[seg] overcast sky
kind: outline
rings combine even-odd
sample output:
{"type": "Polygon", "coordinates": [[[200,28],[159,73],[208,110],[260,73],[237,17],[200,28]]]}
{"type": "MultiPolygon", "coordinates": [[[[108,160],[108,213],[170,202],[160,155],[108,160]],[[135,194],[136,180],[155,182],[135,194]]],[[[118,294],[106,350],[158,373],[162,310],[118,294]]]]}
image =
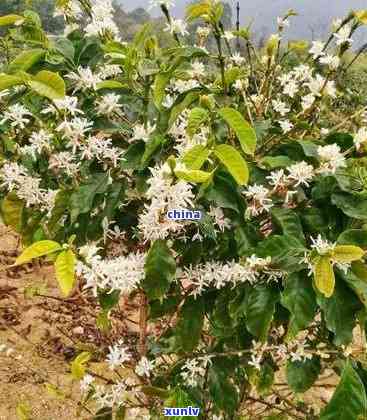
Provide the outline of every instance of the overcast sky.
{"type": "MultiPolygon", "coordinates": [[[[352,9],[365,9],[367,6],[367,0],[240,0],[241,12],[241,25],[244,25],[254,19],[254,29],[260,36],[262,32],[267,34],[275,30],[275,21],[277,16],[285,13],[288,9],[293,8],[299,13],[298,17],[293,18],[293,24],[288,31],[289,37],[294,38],[312,38],[312,33],[314,38],[324,35],[328,27],[328,23],[335,17],[343,17],[352,9]]],[[[131,10],[137,7],[148,7],[149,0],[120,0],[127,10],[131,10]]],[[[187,0],[175,0],[176,5],[172,11],[175,16],[183,16],[187,0]]],[[[235,10],[236,0],[228,0],[228,3],[232,4],[235,16],[235,10]]],[[[364,38],[367,43],[367,31],[358,39],[364,38]]]]}

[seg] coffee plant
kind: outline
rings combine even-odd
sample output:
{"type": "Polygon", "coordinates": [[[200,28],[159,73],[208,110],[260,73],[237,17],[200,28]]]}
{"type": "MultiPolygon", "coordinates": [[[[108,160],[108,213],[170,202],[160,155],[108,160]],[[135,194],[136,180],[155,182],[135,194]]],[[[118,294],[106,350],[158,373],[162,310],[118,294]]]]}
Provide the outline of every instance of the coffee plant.
{"type": "Polygon", "coordinates": [[[37,14],[31,11],[0,17],[1,32],[0,115],[1,156],[0,160],[1,212],[3,222],[19,233],[24,249],[13,265],[18,266],[39,258],[53,263],[61,295],[67,297],[78,288],[93,297],[98,314],[98,326],[108,338],[120,299],[139,301],[139,333],[134,343],[119,336],[109,347],[82,351],[71,362],[70,371],[81,387],[80,413],[96,419],[161,419],[165,414],[180,417],[198,412],[201,419],[367,419],[367,368],[366,364],[367,268],[364,258],[367,247],[367,101],[343,85],[348,74],[365,50],[352,50],[354,33],[367,22],[367,11],[352,11],[346,18],[334,20],[329,38],[324,41],[284,41],[284,34],[292,19],[300,19],[292,9],[277,21],[277,30],[260,50],[253,44],[250,27],[231,32],[222,25],[223,4],[215,0],[202,0],[188,6],[186,20],[176,19],[170,14],[171,0],[152,0],[150,5],[160,7],[167,21],[166,30],[173,38],[162,47],[148,23],[128,44],[115,26],[111,0],[57,0],[57,14],[65,19],[64,35],[47,35],[37,14]],[[318,407],[302,398],[325,371],[334,371],[340,378],[330,402],[318,407]],[[179,220],[167,217],[171,210],[200,212],[200,220],[179,220]],[[199,22],[195,45],[187,45],[188,24],[199,22]],[[90,364],[102,362],[110,376],[93,375],[90,364]],[[292,395],[288,398],[275,386],[281,377],[292,395]],[[207,39],[215,40],[215,48],[206,49],[207,39]],[[258,407],[263,414],[251,415],[251,407],[258,407]]]}

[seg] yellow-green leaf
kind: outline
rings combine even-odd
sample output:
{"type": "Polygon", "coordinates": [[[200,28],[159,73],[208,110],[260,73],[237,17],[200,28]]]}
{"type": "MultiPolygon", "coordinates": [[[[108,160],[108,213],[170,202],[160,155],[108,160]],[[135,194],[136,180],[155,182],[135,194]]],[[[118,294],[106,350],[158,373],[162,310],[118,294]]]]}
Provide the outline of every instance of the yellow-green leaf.
{"type": "Polygon", "coordinates": [[[24,19],[23,17],[15,14],[12,14],[8,15],[0,16],[0,26],[12,25],[17,23],[21,23],[24,19]]]}
{"type": "Polygon", "coordinates": [[[24,206],[24,202],[18,198],[16,194],[13,192],[7,195],[3,200],[1,204],[1,214],[5,225],[10,226],[18,232],[20,231],[22,222],[22,215],[24,206]]]}
{"type": "Polygon", "coordinates": [[[221,108],[218,112],[219,114],[226,122],[236,134],[240,142],[242,150],[246,153],[252,155],[254,154],[256,147],[256,142],[257,142],[255,130],[251,126],[243,117],[238,111],[232,108],[226,107],[228,108],[221,108]]]}
{"type": "Polygon", "coordinates": [[[21,255],[16,259],[15,265],[19,265],[30,261],[35,258],[36,258],[50,254],[60,250],[62,248],[60,244],[54,241],[48,240],[42,240],[31,245],[23,251],[21,255]]]}
{"type": "Polygon", "coordinates": [[[208,119],[209,115],[209,114],[208,110],[198,107],[196,107],[192,109],[188,118],[187,126],[186,130],[188,135],[191,137],[195,134],[199,127],[208,119]]]}
{"type": "Polygon", "coordinates": [[[367,265],[365,264],[361,261],[356,261],[352,263],[351,267],[353,274],[354,274],[360,279],[366,282],[367,282],[367,265]]]}
{"type": "Polygon", "coordinates": [[[50,383],[45,383],[45,387],[48,394],[52,397],[57,399],[64,400],[65,398],[65,394],[56,386],[50,383]]]}
{"type": "Polygon", "coordinates": [[[46,97],[51,100],[64,98],[66,92],[65,83],[59,74],[49,71],[44,70],[39,72],[36,76],[32,77],[27,83],[35,92],[42,96],[46,97]]]}
{"type": "Polygon", "coordinates": [[[125,84],[121,82],[114,80],[104,80],[106,81],[99,82],[96,87],[97,90],[106,89],[126,89],[128,86],[125,84]]]}
{"type": "Polygon", "coordinates": [[[187,151],[184,155],[182,159],[183,162],[188,169],[196,170],[200,169],[209,156],[210,152],[205,146],[201,145],[196,145],[187,151]]]}
{"type": "Polygon", "coordinates": [[[75,269],[76,259],[74,254],[70,248],[61,252],[57,257],[55,263],[55,267],[56,277],[60,288],[63,295],[67,297],[71,292],[75,282],[75,269]]]}
{"type": "Polygon", "coordinates": [[[355,12],[355,15],[358,21],[363,24],[367,24],[367,9],[365,10],[360,10],[355,12]]]}
{"type": "Polygon", "coordinates": [[[332,258],[338,262],[343,263],[348,263],[359,260],[364,256],[364,250],[361,248],[357,246],[351,245],[340,245],[335,247],[333,253],[332,258]]]}
{"type": "Polygon", "coordinates": [[[23,71],[27,71],[29,69],[34,65],[44,58],[46,51],[42,49],[34,49],[32,50],[24,51],[19,55],[10,63],[9,68],[9,72],[23,71]]]}
{"type": "Polygon", "coordinates": [[[191,170],[187,169],[189,170],[175,170],[175,172],[176,176],[180,179],[182,179],[188,182],[199,183],[203,183],[209,180],[212,175],[212,173],[199,170],[191,170]]]}
{"type": "Polygon", "coordinates": [[[17,420],[31,420],[31,410],[28,404],[22,403],[18,403],[16,408],[16,412],[17,420]]]}
{"type": "Polygon", "coordinates": [[[249,172],[248,167],[246,162],[238,151],[234,147],[227,145],[220,145],[215,148],[214,153],[218,158],[225,166],[239,185],[247,185],[249,177],[249,172]]]}
{"type": "Polygon", "coordinates": [[[90,360],[91,356],[92,355],[88,352],[84,351],[81,353],[72,361],[71,366],[71,373],[73,378],[77,380],[80,380],[85,376],[86,370],[85,364],[90,360]]]}
{"type": "Polygon", "coordinates": [[[332,265],[329,256],[322,256],[317,258],[314,269],[314,275],[316,288],[327,298],[331,297],[334,291],[335,283],[335,278],[332,265]]]}
{"type": "Polygon", "coordinates": [[[0,74],[0,91],[10,88],[14,86],[19,85],[23,83],[23,79],[21,77],[13,76],[15,75],[0,74]]]}
{"type": "Polygon", "coordinates": [[[208,15],[210,12],[211,6],[210,8],[210,3],[205,1],[202,1],[202,2],[194,4],[189,5],[186,10],[186,19],[189,21],[199,18],[207,19],[208,15]]]}

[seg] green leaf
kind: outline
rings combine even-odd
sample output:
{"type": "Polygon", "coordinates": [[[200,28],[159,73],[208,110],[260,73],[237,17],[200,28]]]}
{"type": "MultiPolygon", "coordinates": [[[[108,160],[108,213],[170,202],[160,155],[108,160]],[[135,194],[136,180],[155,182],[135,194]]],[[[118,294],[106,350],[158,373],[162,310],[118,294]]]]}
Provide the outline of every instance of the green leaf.
{"type": "Polygon", "coordinates": [[[337,278],[334,293],[330,298],[326,298],[321,295],[316,296],[318,303],[323,313],[327,329],[333,333],[334,333],[334,340],[335,345],[349,344],[352,339],[352,334],[356,321],[356,317],[357,311],[362,307],[356,296],[344,282],[337,278]]]}
{"type": "Polygon", "coordinates": [[[64,297],[67,297],[71,292],[75,282],[75,273],[76,257],[71,249],[68,249],[61,252],[57,257],[55,264],[55,268],[56,276],[59,286],[64,297]]]}
{"type": "Polygon", "coordinates": [[[292,236],[284,235],[272,235],[261,242],[256,249],[256,255],[265,258],[268,256],[272,256],[272,263],[276,265],[279,268],[288,272],[294,272],[302,270],[305,267],[300,264],[300,260],[303,256],[306,249],[300,241],[292,236]]]}
{"type": "Polygon", "coordinates": [[[211,7],[209,2],[206,2],[202,1],[202,2],[191,4],[187,7],[186,12],[186,17],[187,21],[191,21],[201,17],[205,18],[209,15],[211,7]]]}
{"type": "Polygon", "coordinates": [[[52,71],[42,70],[26,82],[36,93],[47,98],[51,100],[60,99],[64,97],[66,93],[65,83],[58,73],[50,72],[52,71]]]}
{"type": "Polygon", "coordinates": [[[176,263],[165,241],[161,240],[156,240],[151,246],[145,261],[145,277],[142,282],[142,286],[150,299],[157,299],[162,297],[167,291],[171,282],[173,281],[176,269],[176,263]]]}
{"type": "Polygon", "coordinates": [[[85,364],[90,360],[91,356],[90,352],[83,351],[72,361],[71,366],[71,373],[73,378],[77,380],[81,380],[84,376],[86,372],[86,369],[85,364]]]}
{"type": "Polygon", "coordinates": [[[66,396],[65,395],[58,387],[50,383],[45,383],[45,387],[48,394],[53,398],[59,399],[60,400],[64,400],[66,396]]]}
{"type": "Polygon", "coordinates": [[[367,248],[367,230],[361,229],[351,229],[345,231],[341,234],[339,236],[337,240],[337,243],[341,245],[345,245],[349,244],[357,246],[363,248],[367,248]]]}
{"type": "Polygon", "coordinates": [[[286,168],[290,166],[295,162],[292,160],[287,156],[281,156],[266,156],[260,160],[259,164],[263,166],[267,169],[271,170],[277,168],[286,168]]]}
{"type": "Polygon", "coordinates": [[[334,291],[335,283],[335,277],[332,265],[330,259],[330,257],[326,256],[322,256],[317,258],[314,269],[314,275],[315,285],[318,290],[327,298],[331,297],[334,291]]]}
{"type": "Polygon", "coordinates": [[[343,263],[350,263],[354,261],[360,260],[364,255],[364,251],[360,247],[352,245],[339,245],[334,248],[332,255],[332,258],[338,262],[343,263]]]}
{"type": "Polygon", "coordinates": [[[196,145],[187,151],[184,155],[182,159],[183,162],[187,168],[192,170],[196,170],[200,169],[205,162],[209,156],[211,152],[205,146],[201,145],[196,145]]]}
{"type": "Polygon", "coordinates": [[[145,147],[145,151],[142,157],[141,162],[141,163],[143,167],[147,164],[148,164],[152,156],[159,147],[164,144],[166,140],[164,136],[160,135],[156,135],[147,142],[145,147]]]}
{"type": "Polygon", "coordinates": [[[202,299],[196,299],[191,295],[185,302],[180,312],[178,322],[176,326],[175,335],[178,347],[184,351],[189,352],[193,351],[198,344],[200,340],[204,319],[204,305],[202,299]]]}
{"type": "Polygon", "coordinates": [[[153,88],[153,100],[157,108],[160,109],[164,98],[166,94],[165,90],[167,85],[169,82],[172,76],[172,71],[168,71],[166,72],[160,73],[156,75],[153,88]]]}
{"type": "Polygon", "coordinates": [[[202,124],[206,122],[209,117],[209,113],[206,109],[198,107],[194,107],[191,111],[188,118],[187,126],[186,130],[187,134],[192,138],[202,124]]]}
{"type": "Polygon", "coordinates": [[[45,57],[46,51],[42,49],[32,49],[34,50],[24,51],[19,55],[10,63],[9,68],[9,72],[13,73],[17,71],[27,71],[33,66],[43,59],[45,57]]]}
{"type": "Polygon", "coordinates": [[[246,299],[245,311],[246,319],[246,327],[249,332],[258,339],[262,341],[266,339],[275,310],[275,305],[279,298],[277,292],[273,289],[264,285],[257,286],[248,288],[246,299]]]}
{"type": "Polygon", "coordinates": [[[120,298],[120,290],[115,290],[112,292],[106,292],[99,290],[98,293],[98,299],[99,303],[104,310],[108,311],[115,307],[118,303],[120,298]]]}
{"type": "Polygon", "coordinates": [[[152,386],[141,386],[140,390],[146,395],[150,397],[157,397],[161,399],[165,399],[169,397],[169,390],[152,386]]]}
{"type": "Polygon", "coordinates": [[[367,199],[363,197],[359,196],[355,196],[350,194],[344,193],[336,193],[331,196],[332,203],[344,212],[348,216],[352,218],[364,220],[367,219],[367,199]]]}
{"type": "Polygon", "coordinates": [[[259,372],[256,371],[257,375],[255,380],[255,384],[257,392],[261,395],[265,395],[269,394],[273,385],[275,376],[273,367],[272,366],[269,362],[264,362],[261,366],[261,368],[259,372]]]}
{"type": "Polygon", "coordinates": [[[88,213],[92,208],[94,199],[97,194],[101,194],[106,192],[108,185],[108,173],[96,173],[89,178],[85,184],[79,186],[78,190],[73,193],[70,198],[71,223],[74,223],[80,214],[88,213]]]}
{"type": "Polygon", "coordinates": [[[215,154],[218,158],[224,165],[239,185],[247,185],[249,178],[249,170],[246,162],[237,150],[231,146],[222,144],[216,147],[214,151],[215,154]]]}
{"type": "Polygon", "coordinates": [[[213,403],[218,409],[223,410],[230,416],[234,413],[238,403],[238,395],[237,391],[235,387],[230,381],[226,372],[219,366],[213,364],[209,369],[208,382],[209,380],[209,388],[213,403]]]}
{"type": "Polygon", "coordinates": [[[107,89],[127,89],[128,87],[128,85],[118,81],[114,80],[107,80],[97,83],[96,88],[97,92],[98,90],[107,89]]]}
{"type": "Polygon", "coordinates": [[[174,171],[176,176],[180,179],[184,180],[188,182],[197,183],[203,183],[208,181],[212,176],[212,172],[207,172],[199,170],[186,170],[180,169],[182,170],[176,170],[174,171]]]}
{"type": "Polygon", "coordinates": [[[24,81],[23,78],[17,76],[4,74],[0,74],[0,91],[5,90],[18,85],[23,84],[24,81]]]}
{"type": "Polygon", "coordinates": [[[31,410],[28,404],[24,403],[18,403],[16,407],[16,412],[17,420],[31,420],[31,410]]]}
{"type": "Polygon", "coordinates": [[[168,126],[170,129],[181,113],[187,108],[194,102],[198,99],[199,95],[199,91],[193,91],[188,93],[187,93],[182,100],[172,107],[168,124],[168,126]]]}
{"type": "Polygon", "coordinates": [[[296,238],[303,243],[305,242],[303,230],[299,217],[295,211],[290,209],[274,207],[271,210],[271,214],[276,224],[280,226],[284,235],[292,236],[296,238]]]}
{"type": "Polygon", "coordinates": [[[340,273],[341,276],[346,283],[355,293],[358,297],[360,301],[364,306],[367,310],[367,266],[361,262],[357,261],[352,263],[352,270],[347,272],[347,274],[343,273],[340,273]]]}
{"type": "Polygon", "coordinates": [[[112,326],[111,322],[109,318],[109,311],[107,310],[101,310],[98,314],[97,318],[96,319],[96,325],[98,329],[105,333],[106,333],[110,331],[112,326]]]}
{"type": "Polygon", "coordinates": [[[334,419],[343,420],[362,419],[366,418],[367,412],[366,392],[363,384],[359,376],[349,361],[347,361],[343,370],[341,378],[332,398],[326,407],[321,411],[320,420],[336,420],[334,419]]]}
{"type": "Polygon", "coordinates": [[[288,361],[286,368],[287,381],[290,387],[293,391],[298,393],[302,393],[308,390],[314,383],[317,379],[321,371],[321,364],[319,358],[313,358],[309,360],[299,361],[288,361]]]}
{"type": "Polygon", "coordinates": [[[317,306],[315,293],[313,289],[309,278],[300,273],[294,273],[287,278],[286,285],[281,297],[281,304],[288,309],[291,314],[288,332],[289,338],[294,338],[298,332],[306,328],[312,321],[315,315],[317,306]]]}
{"type": "Polygon", "coordinates": [[[93,420],[113,420],[113,411],[111,407],[103,407],[96,412],[95,416],[93,416],[93,420]]]}
{"type": "Polygon", "coordinates": [[[48,240],[45,240],[34,243],[23,251],[21,255],[17,258],[14,265],[19,265],[31,261],[32,259],[51,254],[62,249],[61,245],[54,241],[48,240]]]}
{"type": "Polygon", "coordinates": [[[22,217],[24,206],[24,202],[18,198],[15,193],[9,193],[4,198],[1,203],[1,214],[5,225],[11,226],[15,231],[20,232],[21,227],[22,223],[22,217]]]}
{"type": "Polygon", "coordinates": [[[367,265],[364,263],[360,261],[356,261],[351,264],[352,271],[355,275],[365,282],[367,287],[367,265]]]}
{"type": "Polygon", "coordinates": [[[243,117],[237,110],[230,108],[221,108],[218,112],[219,114],[233,130],[236,134],[240,142],[243,151],[248,154],[253,155],[256,149],[256,142],[257,142],[255,130],[251,126],[243,117]]]}
{"type": "Polygon", "coordinates": [[[11,25],[18,23],[20,23],[25,20],[24,19],[23,17],[15,14],[10,14],[8,15],[0,16],[0,26],[4,26],[11,25]]]}

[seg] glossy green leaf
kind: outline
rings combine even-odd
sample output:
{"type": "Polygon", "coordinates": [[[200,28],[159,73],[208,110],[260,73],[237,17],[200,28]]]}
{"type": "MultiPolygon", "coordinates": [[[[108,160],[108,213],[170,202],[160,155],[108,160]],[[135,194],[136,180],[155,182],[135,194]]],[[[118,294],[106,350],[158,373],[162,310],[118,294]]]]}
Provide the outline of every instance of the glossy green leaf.
{"type": "Polygon", "coordinates": [[[271,210],[271,214],[276,224],[281,228],[284,235],[292,236],[296,238],[303,243],[305,242],[303,230],[300,219],[298,215],[295,211],[290,209],[277,207],[273,207],[271,210]]]}
{"type": "Polygon", "coordinates": [[[162,297],[167,291],[171,282],[173,281],[176,269],[176,263],[165,241],[161,240],[156,240],[151,246],[145,261],[145,277],[141,284],[150,299],[157,299],[162,297]]]}
{"type": "Polygon", "coordinates": [[[42,70],[35,76],[28,80],[27,83],[31,89],[41,96],[43,96],[51,100],[60,99],[64,97],[66,93],[66,89],[64,81],[58,73],[50,72],[52,71],[42,70]]]}
{"type": "Polygon", "coordinates": [[[246,321],[246,327],[250,333],[258,339],[262,341],[266,340],[267,334],[269,330],[271,321],[272,321],[275,309],[275,303],[279,300],[279,296],[273,288],[263,285],[252,287],[247,290],[245,311],[246,321]]]}
{"type": "Polygon", "coordinates": [[[179,316],[175,331],[176,342],[178,347],[184,351],[190,352],[193,351],[199,342],[204,320],[204,304],[202,299],[196,299],[191,296],[185,302],[179,314],[179,316]]]}
{"type": "Polygon", "coordinates": [[[344,212],[348,216],[352,218],[364,220],[367,219],[367,198],[360,196],[356,196],[351,194],[343,193],[332,194],[332,203],[344,212]]]}
{"type": "Polygon", "coordinates": [[[246,162],[238,151],[232,146],[223,144],[216,147],[214,153],[227,169],[239,185],[247,185],[249,178],[249,170],[246,162]]]}
{"type": "Polygon", "coordinates": [[[55,268],[56,278],[58,282],[61,291],[64,297],[69,296],[73,288],[75,281],[75,273],[76,257],[71,249],[68,249],[61,252],[57,257],[55,264],[55,268]]]}
{"type": "Polygon", "coordinates": [[[195,170],[197,170],[201,168],[210,155],[211,152],[205,146],[201,145],[196,145],[187,151],[183,156],[182,160],[185,165],[188,169],[195,170]]]}
{"type": "Polygon", "coordinates": [[[10,64],[8,70],[13,73],[17,71],[27,71],[33,66],[39,62],[45,57],[46,51],[42,49],[32,49],[34,50],[25,51],[16,57],[10,64]]]}
{"type": "Polygon", "coordinates": [[[30,261],[35,258],[39,258],[39,257],[54,253],[62,249],[61,245],[54,241],[47,240],[43,240],[35,243],[26,248],[16,260],[15,265],[23,264],[30,261]]]}
{"type": "Polygon", "coordinates": [[[232,129],[236,134],[240,142],[243,151],[248,154],[252,155],[255,153],[256,145],[257,140],[255,131],[252,127],[243,117],[237,110],[230,108],[221,108],[218,112],[219,114],[226,122],[232,129]]]}
{"type": "Polygon", "coordinates": [[[188,118],[187,126],[186,130],[188,135],[191,137],[195,134],[201,125],[206,122],[209,117],[209,113],[206,109],[198,107],[194,107],[191,111],[188,118]]]}
{"type": "Polygon", "coordinates": [[[177,177],[188,182],[197,183],[202,183],[206,182],[212,177],[212,173],[199,170],[183,169],[177,170],[177,168],[174,172],[177,177]]]}
{"type": "Polygon", "coordinates": [[[351,230],[346,230],[340,234],[337,240],[337,243],[341,245],[354,245],[363,248],[367,248],[367,230],[361,229],[349,229],[351,230]]]}
{"type": "Polygon", "coordinates": [[[320,420],[333,420],[337,419],[340,420],[365,419],[367,415],[367,407],[366,392],[363,384],[359,376],[349,361],[347,361],[343,370],[340,381],[334,393],[332,398],[326,407],[321,411],[320,420]]]}
{"type": "Polygon", "coordinates": [[[288,331],[288,335],[292,338],[295,337],[298,332],[306,328],[311,323],[315,316],[317,304],[316,303],[316,297],[309,277],[304,274],[304,273],[296,273],[288,276],[284,290],[281,296],[281,304],[288,309],[291,314],[288,331]]]}
{"type": "Polygon", "coordinates": [[[317,379],[321,371],[321,366],[319,358],[312,358],[311,360],[307,359],[303,361],[288,361],[286,368],[287,381],[290,387],[293,391],[298,393],[302,393],[308,390],[314,383],[317,379]]]}

